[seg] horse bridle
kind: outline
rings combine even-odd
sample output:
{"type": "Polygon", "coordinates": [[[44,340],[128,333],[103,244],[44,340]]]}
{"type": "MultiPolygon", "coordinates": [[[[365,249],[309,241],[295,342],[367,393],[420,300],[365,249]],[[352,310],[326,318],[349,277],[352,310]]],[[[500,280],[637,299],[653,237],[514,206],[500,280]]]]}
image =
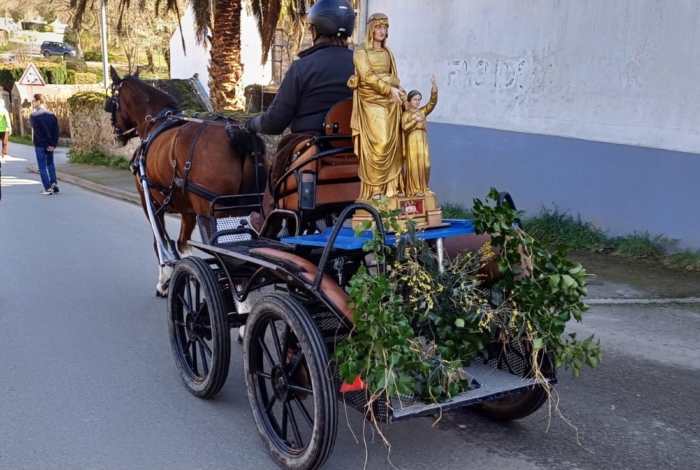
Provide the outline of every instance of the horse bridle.
{"type": "Polygon", "coordinates": [[[116,140],[120,140],[127,141],[132,138],[138,136],[137,126],[123,132],[115,123],[116,114],[120,107],[119,98],[119,91],[123,83],[122,81],[117,85],[112,87],[112,96],[105,97],[104,104],[104,110],[110,114],[110,118],[113,131],[113,138],[116,140]]]}

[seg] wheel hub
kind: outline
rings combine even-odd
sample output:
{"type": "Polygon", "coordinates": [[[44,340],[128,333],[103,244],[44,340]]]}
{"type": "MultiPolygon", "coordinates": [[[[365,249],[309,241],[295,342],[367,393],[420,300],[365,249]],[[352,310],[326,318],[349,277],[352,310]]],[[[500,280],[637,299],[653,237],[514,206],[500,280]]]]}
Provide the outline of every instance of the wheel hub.
{"type": "Polygon", "coordinates": [[[186,335],[189,340],[203,338],[211,341],[211,331],[207,324],[208,316],[201,314],[198,317],[192,313],[187,313],[185,320],[186,335]]]}
{"type": "Polygon", "coordinates": [[[283,402],[287,401],[289,393],[289,381],[288,377],[286,373],[281,366],[278,365],[273,368],[271,376],[274,393],[276,397],[279,401],[283,402]]]}

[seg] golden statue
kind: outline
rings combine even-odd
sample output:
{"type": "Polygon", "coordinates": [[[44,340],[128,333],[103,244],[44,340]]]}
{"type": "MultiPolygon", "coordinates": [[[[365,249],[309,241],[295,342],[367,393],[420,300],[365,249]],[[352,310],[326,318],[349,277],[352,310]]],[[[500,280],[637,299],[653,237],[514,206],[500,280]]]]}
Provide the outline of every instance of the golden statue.
{"type": "Polygon", "coordinates": [[[429,189],[428,185],[430,173],[430,158],[427,137],[427,127],[426,118],[433,110],[437,103],[438,91],[434,74],[431,78],[432,89],[429,102],[425,107],[420,107],[422,96],[419,91],[414,90],[409,93],[406,105],[407,109],[402,115],[402,129],[404,133],[404,142],[406,158],[406,174],[405,189],[408,196],[422,197],[427,195],[432,197],[435,193],[429,189]]]}
{"type": "Polygon", "coordinates": [[[402,106],[406,99],[405,91],[401,88],[393,55],[386,45],[389,25],[387,16],[376,12],[368,20],[367,34],[363,42],[354,53],[355,73],[348,82],[348,86],[353,89],[353,108],[351,124],[355,152],[359,159],[359,176],[361,180],[360,200],[378,199],[383,195],[390,197],[402,197],[404,192],[403,185],[403,140],[400,130],[402,106]]]}

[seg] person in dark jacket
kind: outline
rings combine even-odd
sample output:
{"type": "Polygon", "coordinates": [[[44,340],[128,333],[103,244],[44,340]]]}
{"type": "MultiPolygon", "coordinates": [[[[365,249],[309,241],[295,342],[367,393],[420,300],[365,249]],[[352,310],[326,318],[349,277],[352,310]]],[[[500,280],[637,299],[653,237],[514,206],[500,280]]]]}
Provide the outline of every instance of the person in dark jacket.
{"type": "Polygon", "coordinates": [[[42,195],[51,195],[59,192],[54,163],[54,151],[58,143],[59,135],[59,130],[58,121],[55,115],[46,108],[44,95],[39,94],[35,94],[32,101],[32,105],[36,110],[30,115],[30,121],[33,131],[33,139],[38,168],[43,186],[42,195]]]}
{"type": "Polygon", "coordinates": [[[286,160],[292,149],[301,142],[322,133],[324,120],[331,108],[340,101],[352,97],[352,91],[347,85],[348,78],[354,74],[353,53],[348,47],[348,39],[354,30],[355,12],[350,2],[346,0],[319,0],[310,9],[306,20],[311,32],[314,46],[299,53],[299,59],[293,62],[286,74],[271,105],[264,114],[253,117],[246,122],[246,128],[252,132],[274,135],[282,134],[287,127],[292,133],[281,139],[270,171],[262,206],[262,217],[256,213],[251,214],[251,225],[259,231],[264,217],[274,209],[274,201],[270,191],[270,181],[273,185],[284,172],[286,160]]]}

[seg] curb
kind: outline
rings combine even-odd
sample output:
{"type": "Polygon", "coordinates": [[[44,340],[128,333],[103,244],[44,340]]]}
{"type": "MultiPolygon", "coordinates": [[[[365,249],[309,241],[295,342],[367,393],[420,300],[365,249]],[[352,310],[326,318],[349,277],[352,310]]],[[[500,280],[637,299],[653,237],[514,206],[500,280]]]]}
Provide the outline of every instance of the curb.
{"type": "Polygon", "coordinates": [[[687,298],[657,298],[649,299],[635,298],[617,299],[613,298],[593,299],[584,300],[584,303],[591,305],[648,305],[659,304],[663,305],[672,304],[700,304],[700,298],[691,297],[687,298]]]}
{"type": "MultiPolygon", "coordinates": [[[[587,305],[657,305],[680,304],[700,304],[700,298],[693,297],[687,298],[654,298],[650,299],[638,298],[596,298],[588,299],[584,301],[587,305]]],[[[82,178],[57,171],[57,175],[58,179],[105,195],[130,202],[136,204],[141,205],[140,197],[136,194],[122,190],[102,185],[82,178]]],[[[29,165],[26,169],[32,172],[38,174],[38,167],[29,165]]]]}
{"type": "MultiPolygon", "coordinates": [[[[99,184],[82,178],[57,171],[56,175],[59,180],[72,184],[112,197],[130,202],[136,204],[141,205],[140,197],[136,194],[126,191],[99,184]]],[[[38,170],[37,166],[28,166],[27,169],[32,172],[38,174],[38,170]]]]}

